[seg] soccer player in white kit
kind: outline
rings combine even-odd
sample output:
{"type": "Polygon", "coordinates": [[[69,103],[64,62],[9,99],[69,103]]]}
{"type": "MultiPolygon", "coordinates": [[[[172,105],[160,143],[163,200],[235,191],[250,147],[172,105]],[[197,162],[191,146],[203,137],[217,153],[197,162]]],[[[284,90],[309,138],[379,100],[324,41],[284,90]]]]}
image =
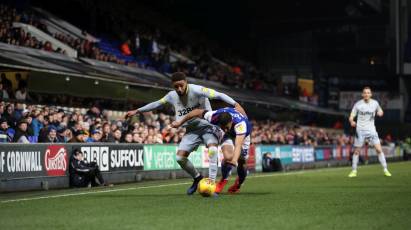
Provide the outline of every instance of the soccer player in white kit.
{"type": "MultiPolygon", "coordinates": [[[[241,105],[225,94],[216,91],[202,86],[187,83],[186,77],[184,73],[178,72],[173,74],[171,78],[173,88],[175,89],[166,94],[162,99],[155,101],[135,110],[128,111],[126,117],[132,116],[138,113],[146,112],[154,110],[168,103],[174,107],[176,120],[179,121],[190,112],[197,108],[211,111],[211,107],[209,99],[219,99],[233,106],[238,111],[246,115],[241,105]]],[[[203,177],[194,167],[188,158],[189,154],[197,148],[203,142],[208,148],[208,152],[210,165],[209,174],[217,174],[217,167],[211,167],[211,165],[217,165],[218,161],[218,144],[222,136],[221,129],[200,118],[193,118],[182,125],[186,128],[186,132],[179,145],[176,158],[180,167],[193,177],[194,181],[192,185],[187,191],[187,195],[192,195],[197,189],[198,183],[203,177]]]]}
{"type": "Polygon", "coordinates": [[[388,172],[386,160],[382,149],[376,128],[374,122],[375,115],[382,117],[383,115],[383,111],[379,104],[376,100],[372,99],[372,93],[370,87],[365,87],[362,92],[362,97],[363,99],[355,103],[349,118],[349,121],[352,127],[356,127],[356,133],[354,143],[354,153],[352,159],[352,170],[349,175],[349,177],[357,177],[357,166],[359,159],[359,155],[360,151],[366,140],[375,147],[377,152],[379,161],[383,168],[384,175],[390,177],[392,173],[388,172]],[[357,122],[353,121],[356,116],[357,118],[357,122]]]}

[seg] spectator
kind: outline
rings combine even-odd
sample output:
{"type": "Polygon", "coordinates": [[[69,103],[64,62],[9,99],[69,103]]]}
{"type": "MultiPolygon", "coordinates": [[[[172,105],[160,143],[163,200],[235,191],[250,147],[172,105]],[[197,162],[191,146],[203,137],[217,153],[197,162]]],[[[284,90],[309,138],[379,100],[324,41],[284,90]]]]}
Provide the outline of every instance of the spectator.
{"type": "Polygon", "coordinates": [[[0,82],[0,100],[5,100],[9,99],[9,95],[8,93],[4,88],[4,86],[2,82],[0,82]]]}
{"type": "Polygon", "coordinates": [[[123,55],[129,56],[133,55],[132,54],[130,47],[131,42],[129,38],[127,41],[122,44],[120,48],[123,55]]]}
{"type": "Polygon", "coordinates": [[[48,127],[48,134],[43,142],[50,143],[57,143],[61,142],[61,139],[60,141],[57,135],[57,128],[55,126],[51,125],[49,126],[48,127]]]}
{"type": "Polygon", "coordinates": [[[91,133],[91,137],[87,138],[86,142],[100,142],[100,141],[102,137],[102,131],[97,129],[95,131],[94,129],[91,133]]]}
{"type": "Polygon", "coordinates": [[[63,142],[67,143],[72,142],[73,138],[74,138],[73,135],[72,130],[67,128],[63,128],[59,130],[58,131],[58,135],[60,140],[63,142]]]}
{"type": "Polygon", "coordinates": [[[79,149],[75,149],[72,154],[72,156],[70,159],[69,171],[70,179],[70,187],[74,187],[101,186],[108,186],[109,184],[105,182],[105,181],[100,172],[99,167],[95,162],[85,163],[83,153],[79,149]]]}
{"type": "Polygon", "coordinates": [[[268,152],[263,154],[262,163],[262,171],[265,172],[271,172],[273,171],[272,158],[272,154],[268,152]]]}
{"type": "Polygon", "coordinates": [[[101,141],[104,142],[114,142],[114,138],[111,132],[110,128],[110,124],[106,122],[106,123],[103,124],[103,130],[102,130],[103,132],[101,141]]]}
{"type": "Polygon", "coordinates": [[[8,142],[12,142],[14,133],[14,130],[8,126],[7,120],[4,118],[0,118],[0,142],[3,143],[8,142]]]}
{"type": "Polygon", "coordinates": [[[7,78],[5,73],[1,73],[1,78],[0,80],[3,85],[3,89],[7,91],[7,96],[8,94],[9,98],[13,96],[12,91],[13,93],[12,88],[12,84],[10,80],[8,79],[7,78]]]}
{"type": "Polygon", "coordinates": [[[136,133],[133,133],[133,143],[135,143],[142,144],[143,142],[143,140],[140,136],[138,132],[134,132],[136,133]]]}
{"type": "Polygon", "coordinates": [[[118,129],[114,130],[113,135],[114,139],[114,143],[121,143],[122,134],[121,130],[117,128],[118,129]]]}
{"type": "MultiPolygon", "coordinates": [[[[44,45],[43,50],[50,52],[53,52],[54,51],[52,47],[52,44],[48,41],[46,41],[44,45]]],[[[57,51],[60,52],[62,51],[57,51]]]]}
{"type": "Polygon", "coordinates": [[[133,143],[133,138],[132,133],[126,133],[124,137],[124,141],[122,142],[127,143],[133,143]]]}
{"type": "Polygon", "coordinates": [[[11,103],[6,105],[6,110],[4,114],[3,112],[3,117],[6,118],[7,121],[9,125],[13,128],[16,126],[17,118],[16,119],[16,114],[14,108],[14,104],[11,103]]]}
{"type": "Polygon", "coordinates": [[[73,133],[75,137],[75,138],[72,139],[72,142],[77,142],[82,143],[86,142],[87,138],[88,140],[88,135],[82,130],[78,130],[78,131],[73,133]]]}
{"type": "Polygon", "coordinates": [[[23,119],[18,122],[18,124],[17,129],[13,139],[13,142],[20,143],[30,143],[29,138],[29,136],[27,132],[28,124],[26,120],[24,119],[23,119]]]}
{"type": "Polygon", "coordinates": [[[26,101],[28,98],[26,84],[25,83],[21,84],[21,85],[17,91],[16,89],[15,96],[17,100],[26,101]]]}

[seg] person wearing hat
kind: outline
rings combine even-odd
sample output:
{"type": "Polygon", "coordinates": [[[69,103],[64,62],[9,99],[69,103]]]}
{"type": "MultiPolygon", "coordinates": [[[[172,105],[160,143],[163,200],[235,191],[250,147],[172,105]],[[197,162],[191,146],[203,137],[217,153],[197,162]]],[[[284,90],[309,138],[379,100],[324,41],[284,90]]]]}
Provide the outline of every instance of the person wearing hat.
{"type": "Polygon", "coordinates": [[[20,143],[30,143],[28,136],[29,136],[27,132],[28,127],[28,123],[25,119],[21,119],[18,123],[17,125],[17,129],[15,134],[13,138],[13,142],[20,143]]]}
{"type": "Polygon", "coordinates": [[[63,128],[58,129],[57,134],[58,137],[61,142],[68,143],[68,142],[72,142],[73,138],[74,139],[73,135],[72,130],[66,127],[61,127],[63,128]]]}
{"type": "Polygon", "coordinates": [[[12,142],[14,133],[15,132],[14,129],[10,128],[6,119],[4,118],[0,118],[0,143],[3,143],[12,142]]]}
{"type": "Polygon", "coordinates": [[[91,137],[88,137],[86,140],[86,142],[90,143],[91,142],[100,142],[100,141],[102,137],[102,131],[98,129],[94,129],[96,130],[92,130],[91,133],[91,137]]]}
{"type": "Polygon", "coordinates": [[[46,137],[42,142],[47,143],[57,143],[61,142],[57,136],[57,128],[55,126],[51,125],[49,125],[47,131],[48,129],[48,133],[46,137]]]}
{"type": "Polygon", "coordinates": [[[72,155],[70,159],[69,172],[70,177],[69,179],[70,183],[70,187],[77,187],[98,186],[111,186],[110,184],[106,183],[100,172],[99,167],[96,162],[92,162],[88,163],[84,161],[84,157],[82,151],[78,149],[74,149],[72,155]]]}

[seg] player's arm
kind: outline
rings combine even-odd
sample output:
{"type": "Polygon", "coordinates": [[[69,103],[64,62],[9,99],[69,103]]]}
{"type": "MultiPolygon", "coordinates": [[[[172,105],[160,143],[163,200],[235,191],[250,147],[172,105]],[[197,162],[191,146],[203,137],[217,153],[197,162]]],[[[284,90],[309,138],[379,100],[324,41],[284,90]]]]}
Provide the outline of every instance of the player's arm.
{"type": "Polygon", "coordinates": [[[245,121],[242,121],[234,126],[234,131],[236,135],[234,143],[234,155],[230,163],[237,165],[238,160],[240,156],[242,148],[246,135],[247,130],[247,126],[245,121]]]}
{"type": "Polygon", "coordinates": [[[245,134],[241,134],[243,135],[236,135],[234,149],[234,155],[230,163],[236,166],[239,159],[241,152],[244,140],[245,140],[245,134]]]}
{"type": "Polygon", "coordinates": [[[356,122],[354,120],[357,115],[358,111],[357,106],[357,104],[355,104],[351,112],[349,117],[349,121],[352,127],[356,127],[356,122]]]}
{"type": "Polygon", "coordinates": [[[176,128],[180,127],[181,125],[190,120],[194,118],[203,118],[205,113],[207,112],[206,110],[202,109],[195,109],[189,113],[180,120],[178,121],[173,121],[171,125],[171,127],[176,128]]]}
{"type": "Polygon", "coordinates": [[[384,113],[380,105],[378,103],[377,112],[377,116],[381,117],[385,114],[384,113]]]}
{"type": "Polygon", "coordinates": [[[214,90],[215,89],[211,89],[204,87],[202,87],[200,93],[199,91],[200,95],[201,95],[210,99],[218,99],[223,101],[233,106],[236,110],[242,114],[242,115],[247,116],[246,112],[245,111],[241,105],[232,98],[229,96],[225,94],[214,90]]]}
{"type": "Polygon", "coordinates": [[[171,98],[168,93],[166,96],[165,96],[161,99],[150,103],[144,106],[134,110],[128,111],[125,116],[125,118],[127,118],[136,115],[137,113],[148,112],[159,108],[165,104],[167,103],[171,103],[171,98]]]}

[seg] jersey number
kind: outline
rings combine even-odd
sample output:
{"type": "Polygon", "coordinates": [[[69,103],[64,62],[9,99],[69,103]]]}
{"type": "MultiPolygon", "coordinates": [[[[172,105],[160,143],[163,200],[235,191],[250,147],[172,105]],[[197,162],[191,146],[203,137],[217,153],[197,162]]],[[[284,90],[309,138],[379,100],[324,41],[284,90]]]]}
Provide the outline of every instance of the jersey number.
{"type": "Polygon", "coordinates": [[[191,107],[193,108],[185,108],[181,110],[178,110],[178,114],[179,112],[178,116],[182,116],[187,114],[192,111],[195,107],[191,107]]]}

